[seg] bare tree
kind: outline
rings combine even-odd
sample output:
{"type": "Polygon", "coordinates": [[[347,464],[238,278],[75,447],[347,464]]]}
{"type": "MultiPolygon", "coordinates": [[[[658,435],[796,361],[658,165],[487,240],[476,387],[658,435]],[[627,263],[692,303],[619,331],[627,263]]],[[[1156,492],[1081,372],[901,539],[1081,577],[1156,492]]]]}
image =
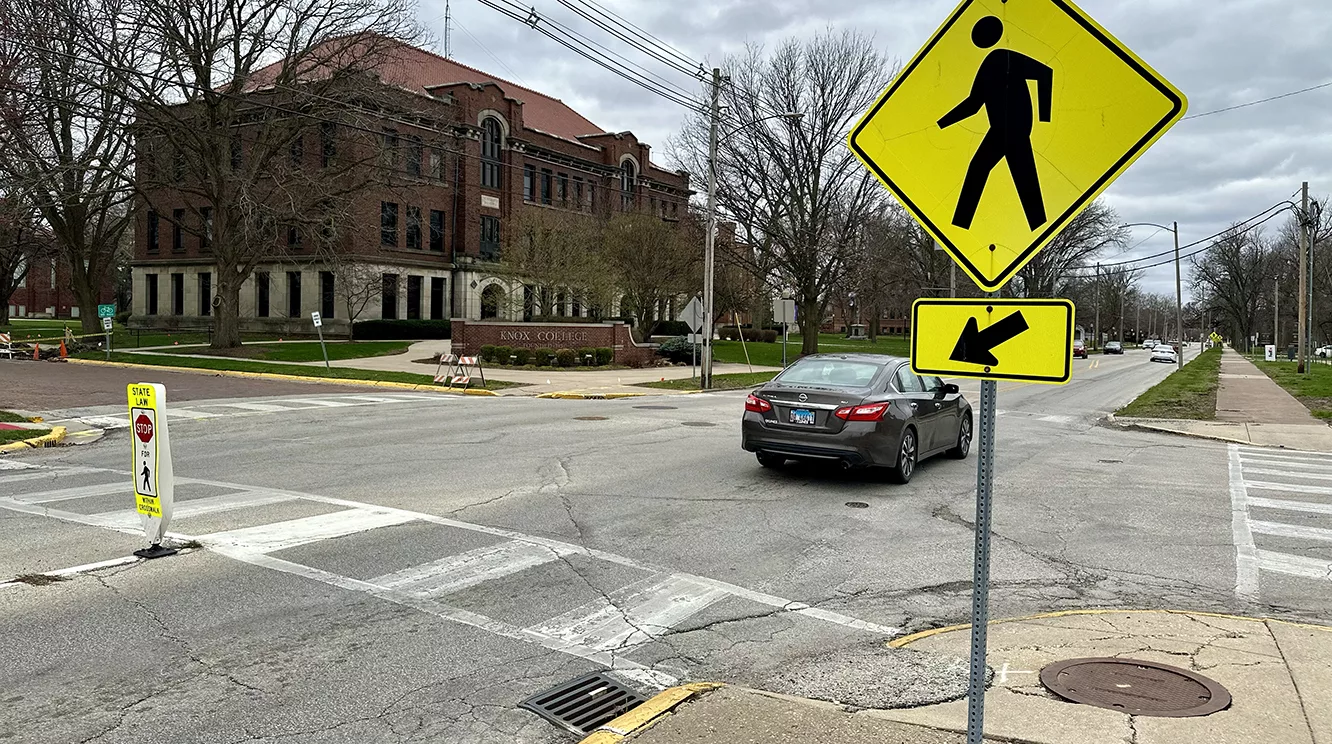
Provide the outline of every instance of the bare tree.
{"type": "Polygon", "coordinates": [[[1252,337],[1258,330],[1258,319],[1270,296],[1272,285],[1271,281],[1277,255],[1270,241],[1259,230],[1236,225],[1213,241],[1206,251],[1192,258],[1192,284],[1195,291],[1207,297],[1210,309],[1233,330],[1233,338],[1247,350],[1250,346],[1252,337]]]}
{"type": "MultiPolygon", "coordinates": [[[[827,31],[807,40],[788,39],[769,54],[756,45],[721,66],[729,72],[729,82],[722,87],[721,98],[728,115],[716,162],[718,207],[740,226],[745,241],[755,248],[755,274],[775,277],[793,290],[799,307],[804,353],[818,352],[818,329],[830,299],[830,290],[841,282],[857,228],[887,195],[845,145],[848,130],[892,78],[893,70],[887,59],[876,50],[872,39],[860,33],[827,31]],[[803,112],[799,123],[784,120],[756,121],[785,112],[803,112]]],[[[708,173],[708,119],[700,114],[691,118],[671,145],[675,159],[698,177],[708,173]]]]}
{"type": "Polygon", "coordinates": [[[1019,271],[1013,285],[1020,296],[1033,298],[1067,296],[1080,270],[1086,269],[1107,249],[1124,247],[1129,236],[1129,229],[1122,225],[1116,212],[1098,199],[1077,215],[1027,264],[1019,271]]]}
{"type": "Polygon", "coordinates": [[[0,196],[0,326],[7,325],[9,321],[9,306],[6,301],[24,282],[34,262],[53,257],[53,248],[50,233],[40,221],[38,210],[14,196],[0,196]]]}
{"type": "Polygon", "coordinates": [[[416,36],[406,0],[122,0],[112,13],[138,44],[114,36],[95,48],[101,62],[117,70],[135,106],[139,152],[138,185],[149,206],[176,206],[183,197],[187,220],[182,227],[205,241],[217,273],[214,348],[239,346],[239,289],[260,262],[285,255],[289,236],[324,229],[330,219],[348,213],[354,196],[376,186],[390,185],[403,150],[397,137],[381,130],[385,119],[435,132],[443,129],[422,97],[378,81],[391,76],[401,41],[416,36]],[[153,51],[145,60],[125,58],[135,48],[153,51]]]}
{"type": "Polygon", "coordinates": [[[87,56],[87,40],[115,36],[129,43],[124,59],[131,64],[138,62],[137,40],[101,2],[85,0],[0,0],[0,127],[0,174],[37,209],[50,230],[61,262],[68,266],[84,332],[99,330],[96,312],[100,291],[117,267],[122,241],[133,221],[131,170],[133,151],[126,113],[125,84],[114,71],[87,56]]]}
{"type": "Polygon", "coordinates": [[[533,205],[523,205],[509,220],[503,235],[501,271],[520,281],[557,289],[583,308],[611,308],[616,296],[614,275],[606,270],[600,254],[605,221],[596,216],[533,205]]]}
{"type": "Polygon", "coordinates": [[[660,316],[658,310],[666,300],[686,294],[701,283],[702,233],[697,220],[688,215],[678,223],[669,222],[649,213],[625,212],[612,215],[603,228],[600,255],[602,266],[613,276],[621,301],[622,313],[632,313],[637,320],[635,328],[642,341],[650,336],[657,320],[669,320],[660,316]]]}

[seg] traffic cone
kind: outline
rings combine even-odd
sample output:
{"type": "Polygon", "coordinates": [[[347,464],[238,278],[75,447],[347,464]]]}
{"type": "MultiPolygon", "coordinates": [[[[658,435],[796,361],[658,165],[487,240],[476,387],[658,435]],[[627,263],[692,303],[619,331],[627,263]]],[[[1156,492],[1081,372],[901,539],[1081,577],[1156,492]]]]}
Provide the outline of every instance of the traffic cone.
{"type": "Polygon", "coordinates": [[[65,341],[62,339],[60,343],[60,347],[59,356],[62,359],[67,359],[68,356],[65,341]]]}
{"type": "Polygon", "coordinates": [[[34,344],[33,361],[40,361],[40,346],[39,342],[34,344]]]}

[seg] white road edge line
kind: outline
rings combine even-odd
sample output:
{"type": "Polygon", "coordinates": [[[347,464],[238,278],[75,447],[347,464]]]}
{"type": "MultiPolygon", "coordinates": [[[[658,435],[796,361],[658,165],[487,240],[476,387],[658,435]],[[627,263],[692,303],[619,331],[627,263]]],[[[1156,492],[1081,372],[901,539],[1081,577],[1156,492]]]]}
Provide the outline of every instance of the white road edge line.
{"type": "Polygon", "coordinates": [[[1230,444],[1229,448],[1229,475],[1232,512],[1232,530],[1236,553],[1236,572],[1235,595],[1239,598],[1247,600],[1257,600],[1259,584],[1257,553],[1250,528],[1249,501],[1241,464],[1238,445],[1230,444]]]}

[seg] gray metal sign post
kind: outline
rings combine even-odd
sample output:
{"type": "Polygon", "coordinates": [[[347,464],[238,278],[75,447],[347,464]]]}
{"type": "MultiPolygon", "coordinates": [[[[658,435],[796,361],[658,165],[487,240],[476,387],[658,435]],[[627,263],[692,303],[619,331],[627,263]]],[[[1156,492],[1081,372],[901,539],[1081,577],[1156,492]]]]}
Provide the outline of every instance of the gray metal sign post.
{"type": "Polygon", "coordinates": [[[311,313],[313,323],[317,330],[325,363],[327,370],[330,366],[325,343],[322,333],[322,319],[320,313],[316,311],[311,313]]]}
{"type": "Polygon", "coordinates": [[[983,744],[984,704],[986,673],[988,606],[988,585],[990,564],[992,491],[997,397],[997,381],[984,380],[981,384],[979,424],[976,513],[970,668],[968,696],[968,725],[967,744],[983,744]]]}

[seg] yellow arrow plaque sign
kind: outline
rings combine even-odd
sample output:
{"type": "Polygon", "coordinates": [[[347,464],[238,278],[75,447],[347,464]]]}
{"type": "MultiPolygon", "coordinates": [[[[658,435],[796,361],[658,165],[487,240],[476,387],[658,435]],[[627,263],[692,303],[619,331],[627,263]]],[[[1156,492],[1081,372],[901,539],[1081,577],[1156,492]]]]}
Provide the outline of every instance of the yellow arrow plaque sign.
{"type": "Polygon", "coordinates": [[[994,291],[1004,284],[1186,112],[1186,99],[1181,93],[1069,0],[964,0],[853,129],[848,139],[851,149],[983,290],[994,291]]]}
{"type": "Polygon", "coordinates": [[[1071,301],[1060,299],[1000,300],[1002,299],[919,299],[913,306],[911,364],[913,371],[922,374],[994,380],[1011,380],[1062,385],[1071,379],[1071,361],[1075,308],[1071,301]]]}

